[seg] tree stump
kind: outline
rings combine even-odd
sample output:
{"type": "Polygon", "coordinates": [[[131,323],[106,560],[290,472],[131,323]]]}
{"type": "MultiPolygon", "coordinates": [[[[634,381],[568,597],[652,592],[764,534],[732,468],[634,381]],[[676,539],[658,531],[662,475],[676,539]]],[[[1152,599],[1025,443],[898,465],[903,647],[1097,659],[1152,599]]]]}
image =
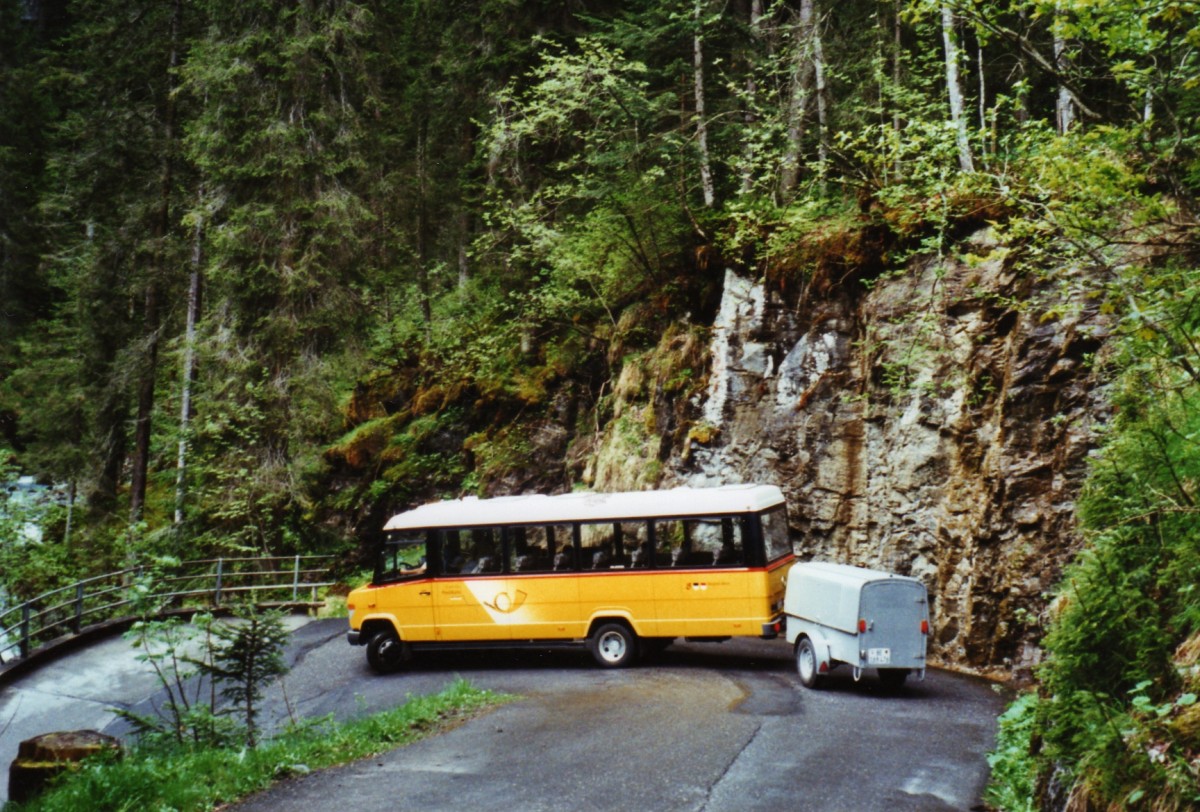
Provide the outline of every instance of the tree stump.
{"type": "Polygon", "coordinates": [[[44,790],[53,778],[65,771],[78,768],[78,762],[105,750],[120,751],[119,739],[91,730],[44,733],[20,743],[17,758],[11,763],[9,771],[8,798],[14,802],[25,802],[44,790]]]}

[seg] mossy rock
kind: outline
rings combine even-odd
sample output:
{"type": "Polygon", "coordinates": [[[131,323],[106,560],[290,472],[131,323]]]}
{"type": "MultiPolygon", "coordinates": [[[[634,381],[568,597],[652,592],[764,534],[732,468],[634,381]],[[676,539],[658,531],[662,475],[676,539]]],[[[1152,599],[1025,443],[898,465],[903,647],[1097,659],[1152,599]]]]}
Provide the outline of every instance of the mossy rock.
{"type": "Polygon", "coordinates": [[[92,730],[79,730],[45,734],[20,742],[17,758],[10,764],[9,774],[8,795],[10,801],[20,803],[27,801],[43,791],[55,777],[68,770],[77,769],[81,760],[108,750],[120,752],[120,743],[118,739],[92,730]]]}
{"type": "Polygon", "coordinates": [[[1200,748],[1200,702],[1187,707],[1171,722],[1171,730],[1179,740],[1191,749],[1200,748]]]}

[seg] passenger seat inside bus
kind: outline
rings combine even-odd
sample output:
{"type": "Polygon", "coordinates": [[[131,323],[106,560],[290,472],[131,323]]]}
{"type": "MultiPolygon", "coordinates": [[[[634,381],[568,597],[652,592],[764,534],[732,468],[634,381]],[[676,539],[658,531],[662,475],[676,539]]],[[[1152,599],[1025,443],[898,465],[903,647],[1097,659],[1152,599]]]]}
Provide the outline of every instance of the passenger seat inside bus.
{"type": "Polygon", "coordinates": [[[564,546],[554,557],[553,569],[556,571],[570,570],[574,568],[574,548],[565,544],[564,546]]]}

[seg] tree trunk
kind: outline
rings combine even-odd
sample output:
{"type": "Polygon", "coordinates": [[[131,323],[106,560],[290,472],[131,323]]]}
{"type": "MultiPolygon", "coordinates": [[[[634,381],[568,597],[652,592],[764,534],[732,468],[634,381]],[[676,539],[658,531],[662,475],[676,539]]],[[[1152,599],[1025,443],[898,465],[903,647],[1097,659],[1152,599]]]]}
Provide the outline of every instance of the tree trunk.
{"type": "MultiPolygon", "coordinates": [[[[1017,53],[1018,60],[1017,67],[1020,82],[1017,98],[1016,120],[1022,124],[1027,123],[1031,118],[1028,82],[1030,74],[1029,63],[1029,58],[1024,49],[1018,48],[1017,53]]],[[[1023,34],[1027,26],[1028,18],[1025,8],[1018,11],[1018,16],[1023,34]]]]}
{"type": "Polygon", "coordinates": [[[203,253],[203,218],[198,214],[194,230],[187,307],[183,367],[181,375],[181,397],[174,519],[175,528],[182,526],[186,501],[188,440],[190,428],[192,389],[195,373],[195,346],[196,330],[201,298],[201,272],[203,253]]]}
{"type": "Polygon", "coordinates": [[[465,291],[470,280],[470,273],[469,250],[471,238],[471,219],[469,211],[465,208],[459,213],[459,242],[457,250],[457,261],[458,279],[457,286],[460,292],[465,291]]]}
{"type": "MultiPolygon", "coordinates": [[[[740,192],[744,196],[752,191],[756,155],[752,138],[747,137],[744,142],[742,178],[740,192]]],[[[749,29],[755,45],[763,41],[763,9],[762,0],[752,0],[749,12],[749,29]]],[[[753,60],[748,67],[745,88],[747,98],[753,100],[757,95],[758,90],[753,68],[753,60]]],[[[748,135],[753,129],[758,117],[749,108],[745,114],[743,120],[748,135]]]]}
{"type": "Polygon", "coordinates": [[[981,131],[987,129],[986,101],[986,78],[985,73],[984,50],[982,43],[977,43],[977,65],[979,97],[978,101],[979,123],[981,131]]]}
{"type": "Polygon", "coordinates": [[[158,308],[158,286],[152,279],[146,289],[144,301],[144,314],[146,333],[144,351],[140,366],[137,397],[137,411],[134,434],[134,452],[132,460],[129,521],[131,525],[141,522],[145,497],[149,463],[159,339],[158,308]]]}
{"type": "Polygon", "coordinates": [[[715,193],[708,147],[706,118],[702,21],[703,0],[695,0],[694,7],[693,68],[697,144],[699,157],[702,193],[705,207],[712,208],[715,204],[715,193]]]}
{"type": "Polygon", "coordinates": [[[959,74],[960,52],[955,29],[956,23],[954,12],[950,5],[943,3],[942,8],[942,29],[945,52],[946,82],[949,95],[951,118],[955,131],[959,157],[960,169],[967,172],[975,171],[968,138],[964,107],[964,99],[959,74]]]}
{"type": "Polygon", "coordinates": [[[68,495],[67,508],[63,538],[63,546],[69,548],[73,526],[74,511],[77,493],[77,484],[76,480],[73,476],[68,483],[68,495]]]}
{"type": "Polygon", "coordinates": [[[100,513],[107,513],[115,508],[118,489],[127,455],[127,440],[126,425],[129,415],[123,391],[118,393],[110,384],[102,394],[100,406],[97,411],[96,422],[100,438],[101,470],[94,490],[89,497],[89,508],[100,513]]]}
{"type": "MultiPolygon", "coordinates": [[[[902,0],[896,0],[893,21],[893,92],[898,95],[903,76],[902,63],[903,50],[902,31],[902,0]]],[[[893,114],[892,123],[897,145],[899,144],[902,127],[902,120],[900,107],[897,101],[893,101],[893,114]]],[[[898,147],[893,165],[897,181],[903,177],[903,168],[898,147]]]]}
{"type": "Polygon", "coordinates": [[[794,190],[798,182],[805,117],[815,73],[812,52],[813,15],[814,11],[813,0],[801,0],[798,19],[794,27],[794,58],[789,100],[786,116],[786,147],[782,162],[780,186],[781,195],[785,197],[794,190]]]}
{"type": "MultiPolygon", "coordinates": [[[[1060,81],[1056,99],[1056,118],[1059,135],[1066,134],[1071,128],[1075,121],[1075,110],[1072,95],[1066,85],[1060,81]]],[[[1060,76],[1065,74],[1070,62],[1066,55],[1066,39],[1056,30],[1053,43],[1054,65],[1060,76]]],[[[1055,12],[1056,23],[1063,15],[1060,5],[1055,12]]]]}
{"type": "Polygon", "coordinates": [[[428,220],[427,191],[427,122],[423,122],[419,128],[416,159],[418,180],[416,240],[416,268],[422,318],[425,325],[427,337],[432,338],[432,307],[431,303],[432,293],[428,270],[427,231],[429,227],[428,220]]]}
{"type": "Polygon", "coordinates": [[[812,54],[818,124],[818,160],[823,190],[828,161],[828,140],[827,97],[825,79],[825,66],[819,19],[816,15],[815,0],[811,0],[814,6],[810,13],[813,13],[812,40],[812,54]]]}
{"type": "Polygon", "coordinates": [[[144,299],[145,348],[138,385],[134,456],[132,462],[129,518],[131,526],[142,520],[149,465],[159,341],[159,294],[157,278],[165,262],[163,242],[170,231],[170,200],[173,175],[173,155],[175,100],[175,72],[178,62],[178,35],[181,11],[181,0],[174,0],[170,26],[166,89],[163,102],[164,150],[159,197],[159,209],[154,228],[155,244],[154,257],[144,299]]]}

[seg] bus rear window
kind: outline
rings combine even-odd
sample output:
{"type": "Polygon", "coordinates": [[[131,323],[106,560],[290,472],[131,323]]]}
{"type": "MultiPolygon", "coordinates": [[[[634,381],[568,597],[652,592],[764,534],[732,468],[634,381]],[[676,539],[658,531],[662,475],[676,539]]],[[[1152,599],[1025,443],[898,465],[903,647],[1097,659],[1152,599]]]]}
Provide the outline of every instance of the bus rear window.
{"type": "Polygon", "coordinates": [[[785,507],[781,506],[760,515],[764,545],[767,563],[794,553],[790,537],[785,507]]]}

